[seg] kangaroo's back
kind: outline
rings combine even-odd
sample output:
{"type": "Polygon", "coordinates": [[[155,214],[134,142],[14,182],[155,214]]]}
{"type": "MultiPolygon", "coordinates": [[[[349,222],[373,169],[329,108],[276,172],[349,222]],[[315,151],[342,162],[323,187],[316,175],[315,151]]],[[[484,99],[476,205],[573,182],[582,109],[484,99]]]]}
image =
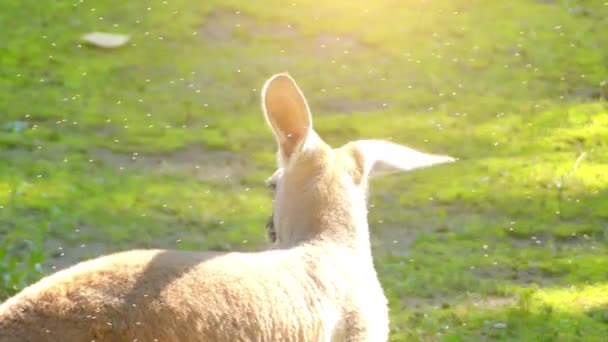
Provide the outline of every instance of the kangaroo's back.
{"type": "Polygon", "coordinates": [[[332,281],[322,280],[312,273],[328,267],[318,265],[302,251],[277,250],[255,253],[206,254],[160,250],[145,250],[120,253],[93,260],[59,272],[26,289],[17,296],[0,307],[0,341],[114,341],[118,340],[161,341],[227,341],[250,340],[271,341],[287,339],[304,341],[317,339],[333,329],[324,325],[323,316],[338,317],[337,308],[328,296],[337,290],[331,288],[332,281]]]}

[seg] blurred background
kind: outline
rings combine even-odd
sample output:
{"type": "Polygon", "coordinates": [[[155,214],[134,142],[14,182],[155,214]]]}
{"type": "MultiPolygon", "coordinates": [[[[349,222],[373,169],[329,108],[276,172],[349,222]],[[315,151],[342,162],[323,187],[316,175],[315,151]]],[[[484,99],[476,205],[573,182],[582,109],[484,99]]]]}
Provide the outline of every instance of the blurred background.
{"type": "Polygon", "coordinates": [[[549,340],[603,341],[608,330],[608,2],[597,0],[432,1],[428,0],[327,1],[159,0],[133,1],[106,0],[0,1],[0,301],[44,275],[87,258],[130,248],[253,250],[266,246],[265,221],[271,211],[271,197],[263,182],[275,169],[275,143],[260,111],[260,86],[273,73],[287,71],[296,79],[310,102],[317,132],[334,146],[359,138],[387,138],[427,152],[448,154],[460,158],[460,162],[372,181],[370,220],[376,265],[391,306],[391,338],[396,341],[549,340]],[[93,32],[117,34],[109,37],[85,36],[93,32]]]}

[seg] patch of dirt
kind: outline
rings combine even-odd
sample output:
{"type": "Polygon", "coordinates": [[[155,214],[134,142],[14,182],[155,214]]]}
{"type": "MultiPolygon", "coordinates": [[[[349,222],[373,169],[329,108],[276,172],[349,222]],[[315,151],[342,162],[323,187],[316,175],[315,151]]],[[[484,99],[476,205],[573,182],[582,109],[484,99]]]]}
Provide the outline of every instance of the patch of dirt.
{"type": "Polygon", "coordinates": [[[364,99],[358,100],[339,98],[330,98],[317,103],[315,107],[325,112],[336,112],[351,113],[355,112],[364,113],[376,111],[388,108],[388,102],[376,99],[364,99]]]}
{"type": "MultiPolygon", "coordinates": [[[[247,169],[248,165],[246,160],[240,155],[226,151],[209,150],[199,147],[192,146],[184,149],[161,155],[145,155],[121,153],[102,148],[96,148],[87,154],[91,159],[104,165],[138,172],[182,175],[205,181],[238,181],[247,169]]],[[[58,144],[49,144],[39,149],[27,150],[23,148],[0,150],[0,157],[5,159],[20,158],[25,153],[36,159],[57,161],[62,160],[69,150],[66,146],[58,144]]]]}
{"type": "Polygon", "coordinates": [[[45,270],[48,270],[48,273],[53,273],[71,266],[81,261],[101,256],[112,252],[112,246],[106,243],[96,242],[83,242],[79,245],[75,246],[68,245],[62,241],[56,240],[47,240],[45,243],[45,247],[49,253],[49,257],[42,265],[45,270]]]}
{"type": "Polygon", "coordinates": [[[552,247],[558,250],[564,250],[580,248],[588,248],[593,245],[594,242],[592,238],[593,233],[589,232],[589,234],[582,232],[565,236],[556,235],[549,232],[528,233],[520,235],[515,234],[508,231],[507,235],[511,240],[514,246],[518,248],[533,248],[531,247],[546,248],[547,243],[550,243],[552,247]]]}
{"type": "Polygon", "coordinates": [[[470,301],[469,304],[474,307],[493,308],[511,305],[517,302],[517,297],[480,297],[470,301]]]}
{"type": "Polygon", "coordinates": [[[198,28],[197,32],[203,36],[207,41],[215,43],[222,43],[239,40],[241,34],[259,38],[275,39],[296,38],[298,34],[297,30],[289,24],[268,24],[257,21],[254,17],[244,14],[239,11],[221,10],[216,10],[208,14],[204,24],[198,28]]]}
{"type": "Polygon", "coordinates": [[[578,98],[596,100],[600,99],[602,95],[601,88],[589,85],[583,84],[575,87],[570,91],[571,95],[578,98]]]}
{"type": "Polygon", "coordinates": [[[65,145],[49,143],[39,147],[25,146],[15,146],[11,148],[6,148],[0,149],[0,159],[8,160],[13,159],[22,159],[26,156],[36,160],[47,160],[54,161],[61,160],[69,149],[65,145]]]}
{"type": "Polygon", "coordinates": [[[327,33],[322,33],[316,38],[316,42],[321,48],[325,47],[329,47],[338,48],[344,51],[349,52],[355,52],[360,50],[364,48],[363,44],[353,37],[349,36],[337,36],[333,34],[327,33]]]}
{"type": "Polygon", "coordinates": [[[295,26],[288,23],[265,23],[250,15],[237,11],[224,9],[210,12],[207,16],[204,24],[199,27],[197,31],[206,42],[215,44],[238,43],[247,43],[248,38],[268,40],[278,40],[289,43],[300,53],[307,54],[320,59],[328,60],[334,57],[360,52],[369,48],[354,37],[346,35],[337,35],[327,32],[312,36],[303,35],[295,26]]]}
{"type": "Polygon", "coordinates": [[[529,234],[529,233],[518,235],[515,234],[510,231],[507,231],[507,236],[510,237],[514,245],[519,248],[542,247],[542,244],[552,239],[552,235],[546,232],[541,232],[529,234]]]}
{"type": "Polygon", "coordinates": [[[416,239],[417,234],[406,226],[405,224],[401,226],[394,224],[383,225],[377,229],[372,228],[371,239],[371,243],[374,249],[374,253],[388,253],[392,255],[404,257],[408,256],[412,245],[416,239]]]}
{"type": "Polygon", "coordinates": [[[524,284],[530,284],[534,283],[543,286],[547,286],[553,284],[558,279],[554,275],[535,267],[528,267],[530,268],[520,269],[512,272],[512,278],[518,282],[524,284]]]}
{"type": "Polygon", "coordinates": [[[537,284],[543,286],[548,286],[553,284],[559,279],[554,275],[536,267],[530,267],[518,269],[512,269],[514,268],[498,265],[475,269],[474,272],[478,277],[486,279],[505,279],[515,283],[526,285],[533,284],[537,284]]]}
{"type": "Polygon", "coordinates": [[[177,151],[164,155],[143,155],[119,153],[104,149],[97,149],[92,152],[92,158],[107,165],[139,172],[152,172],[162,174],[172,174],[190,177],[200,180],[207,181],[215,181],[219,180],[230,181],[238,181],[246,169],[246,163],[241,156],[227,151],[221,151],[207,150],[195,147],[191,147],[177,151]]]}
{"type": "Polygon", "coordinates": [[[430,309],[434,309],[447,308],[455,306],[460,306],[478,308],[496,308],[511,305],[517,302],[517,297],[503,297],[483,296],[476,294],[468,294],[470,295],[448,296],[442,296],[429,298],[427,297],[405,297],[401,299],[402,303],[409,308],[416,310],[424,311],[430,309]]]}
{"type": "Polygon", "coordinates": [[[456,212],[450,212],[448,218],[435,216],[435,212],[432,207],[424,208],[405,208],[395,201],[394,197],[388,194],[378,192],[375,196],[377,202],[382,202],[376,208],[370,208],[370,225],[372,240],[372,244],[379,253],[386,253],[398,256],[408,256],[411,245],[415,242],[419,232],[426,234],[433,233],[439,234],[439,240],[443,239],[441,235],[448,231],[457,232],[466,225],[470,218],[463,210],[456,212]],[[380,219],[376,222],[372,221],[375,217],[380,219]],[[395,213],[400,213],[396,217],[395,213]]]}
{"type": "Polygon", "coordinates": [[[322,33],[310,41],[306,44],[313,47],[312,52],[317,58],[324,59],[331,58],[332,56],[341,55],[346,55],[359,53],[369,48],[367,46],[352,36],[344,35],[340,36],[329,33],[322,33]]]}

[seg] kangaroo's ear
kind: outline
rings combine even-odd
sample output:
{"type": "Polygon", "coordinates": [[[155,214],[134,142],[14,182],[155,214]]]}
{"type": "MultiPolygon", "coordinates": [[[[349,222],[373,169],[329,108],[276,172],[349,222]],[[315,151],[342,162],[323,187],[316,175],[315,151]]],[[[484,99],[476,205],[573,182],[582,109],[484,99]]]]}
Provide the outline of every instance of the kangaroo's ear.
{"type": "Polygon", "coordinates": [[[379,175],[401,171],[407,171],[419,168],[423,168],[444,163],[454,162],[456,159],[448,156],[436,155],[424,153],[407,147],[386,141],[376,140],[360,140],[352,143],[354,148],[355,155],[359,161],[358,163],[364,177],[379,175]]]}
{"type": "Polygon", "coordinates": [[[304,146],[306,141],[312,134],[312,120],[308,105],[302,93],[293,79],[287,74],[277,74],[270,78],[265,84],[262,91],[262,101],[264,113],[267,121],[271,127],[276,138],[278,144],[281,157],[288,159],[295,153],[301,151],[304,146]]]}

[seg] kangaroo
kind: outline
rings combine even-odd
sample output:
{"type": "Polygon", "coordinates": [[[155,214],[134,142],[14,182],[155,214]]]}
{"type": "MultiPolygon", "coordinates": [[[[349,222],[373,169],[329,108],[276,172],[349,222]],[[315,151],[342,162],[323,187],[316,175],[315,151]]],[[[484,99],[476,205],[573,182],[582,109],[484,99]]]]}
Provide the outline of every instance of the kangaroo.
{"type": "Polygon", "coordinates": [[[373,265],[367,220],[366,197],[368,179],[371,175],[418,168],[455,161],[452,157],[427,154],[386,141],[364,140],[350,142],[333,150],[314,132],[308,104],[296,83],[287,73],[273,75],[265,84],[262,93],[263,113],[278,143],[278,170],[268,181],[274,189],[274,208],[268,235],[276,241],[271,249],[258,252],[203,253],[165,250],[135,250],[117,253],[82,262],[44,278],[0,305],[0,341],[261,341],[387,341],[389,333],[389,315],[387,301],[373,265]]]}

